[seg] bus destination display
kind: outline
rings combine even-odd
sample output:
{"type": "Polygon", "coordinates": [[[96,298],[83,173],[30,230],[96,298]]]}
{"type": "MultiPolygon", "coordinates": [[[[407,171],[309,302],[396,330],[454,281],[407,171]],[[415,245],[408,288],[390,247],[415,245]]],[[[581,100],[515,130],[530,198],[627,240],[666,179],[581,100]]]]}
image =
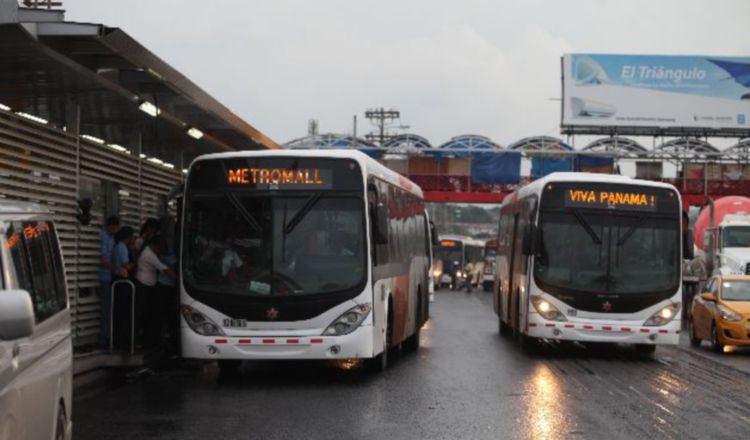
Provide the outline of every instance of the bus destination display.
{"type": "Polygon", "coordinates": [[[227,173],[227,183],[231,185],[247,185],[254,186],[259,189],[263,188],[274,189],[332,189],[332,173],[330,169],[308,168],[303,169],[275,168],[261,168],[249,167],[247,168],[241,168],[229,169],[227,173]]]}
{"type": "Polygon", "coordinates": [[[565,190],[565,206],[573,208],[592,208],[622,210],[649,211],[654,211],[657,209],[658,199],[656,194],[643,191],[625,191],[579,188],[569,188],[565,190]]]}

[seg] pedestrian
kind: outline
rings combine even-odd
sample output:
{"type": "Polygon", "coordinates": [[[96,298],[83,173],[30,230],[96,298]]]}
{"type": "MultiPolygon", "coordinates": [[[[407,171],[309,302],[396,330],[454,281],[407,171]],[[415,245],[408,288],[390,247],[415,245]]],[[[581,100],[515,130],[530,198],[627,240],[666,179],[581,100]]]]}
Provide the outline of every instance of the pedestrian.
{"type": "Polygon", "coordinates": [[[132,284],[128,283],[116,283],[121,280],[129,280],[135,272],[135,260],[133,256],[133,247],[135,239],[135,230],[128,226],[123,226],[115,235],[115,245],[112,253],[111,262],[114,267],[113,292],[112,334],[113,339],[112,345],[119,348],[128,349],[131,342],[130,338],[131,332],[131,317],[132,303],[135,299],[132,284]]]}
{"type": "Polygon", "coordinates": [[[136,301],[136,308],[139,312],[139,326],[143,331],[144,345],[151,346],[157,342],[160,335],[163,307],[156,290],[159,273],[164,273],[176,279],[176,273],[159,259],[160,245],[160,236],[156,234],[151,236],[145,244],[137,260],[136,279],[137,290],[136,301]]]}
{"type": "Polygon", "coordinates": [[[133,228],[126,226],[120,229],[115,235],[115,245],[112,253],[111,262],[114,268],[115,279],[127,279],[134,271],[136,265],[133,257],[131,253],[134,246],[135,238],[135,232],[133,228]]]}
{"type": "Polygon", "coordinates": [[[160,221],[156,218],[148,218],[143,224],[140,229],[139,237],[135,240],[136,257],[141,253],[144,247],[146,242],[153,236],[159,233],[160,227],[160,221]]]}
{"type": "Polygon", "coordinates": [[[99,343],[101,347],[108,347],[109,343],[110,326],[111,288],[113,275],[115,268],[111,261],[111,258],[115,244],[114,236],[120,228],[120,222],[119,217],[115,215],[111,215],[106,220],[100,234],[100,250],[99,257],[100,261],[99,280],[100,314],[101,312],[99,343]]]}
{"type": "MultiPolygon", "coordinates": [[[[158,273],[157,286],[155,290],[157,306],[162,311],[154,313],[163,317],[164,319],[159,321],[158,330],[153,330],[159,334],[163,328],[163,324],[166,324],[168,336],[168,350],[174,354],[178,354],[180,350],[179,341],[179,308],[180,304],[179,295],[179,291],[177,288],[176,278],[169,275],[165,270],[158,273]]],[[[176,269],[177,259],[173,251],[164,251],[160,259],[169,269],[176,273],[176,269]]],[[[169,247],[163,244],[160,249],[166,249],[169,247]]]]}

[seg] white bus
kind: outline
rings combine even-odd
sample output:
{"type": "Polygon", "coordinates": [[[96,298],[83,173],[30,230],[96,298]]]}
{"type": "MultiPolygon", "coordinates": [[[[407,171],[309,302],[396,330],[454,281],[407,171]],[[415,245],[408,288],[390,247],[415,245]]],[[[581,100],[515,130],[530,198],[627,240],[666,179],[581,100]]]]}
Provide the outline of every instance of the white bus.
{"type": "Polygon", "coordinates": [[[499,317],[500,334],[513,333],[522,346],[536,339],[567,340],[636,344],[637,351],[652,353],[656,344],[678,344],[680,325],[681,289],[682,251],[681,203],[678,191],[671,185],[619,176],[579,173],[553,173],[510,194],[503,203],[498,233],[497,278],[495,285],[494,308],[499,317]]]}
{"type": "Polygon", "coordinates": [[[218,359],[221,368],[236,368],[242,359],[366,359],[377,371],[387,366],[389,349],[400,344],[415,351],[419,346],[420,330],[428,317],[430,234],[420,187],[358,151],[298,150],[222,153],[201,156],[193,162],[188,173],[184,199],[181,252],[182,353],[185,358],[218,359]]]}
{"type": "Polygon", "coordinates": [[[439,287],[449,287],[455,290],[461,287],[465,283],[471,281],[475,274],[466,274],[465,269],[469,263],[475,265],[483,261],[483,252],[484,242],[467,236],[446,234],[441,235],[435,246],[434,251],[433,275],[435,285],[439,287]]]}

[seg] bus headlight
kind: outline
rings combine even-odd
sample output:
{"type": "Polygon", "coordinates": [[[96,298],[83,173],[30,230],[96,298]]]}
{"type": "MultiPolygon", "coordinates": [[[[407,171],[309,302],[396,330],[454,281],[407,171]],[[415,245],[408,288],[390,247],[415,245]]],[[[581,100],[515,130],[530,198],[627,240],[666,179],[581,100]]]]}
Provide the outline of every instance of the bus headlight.
{"type": "Polygon", "coordinates": [[[538,313],[544,318],[548,320],[555,321],[567,321],[566,317],[553,305],[539,296],[535,295],[531,295],[531,300],[532,304],[538,313]]]}
{"type": "Polygon", "coordinates": [[[225,335],[221,328],[201,313],[191,307],[183,304],[180,309],[184,319],[191,329],[200,335],[207,336],[214,336],[225,335]]]}
{"type": "Polygon", "coordinates": [[[719,304],[717,308],[722,319],[726,321],[733,322],[738,322],[742,321],[742,317],[733,311],[724,306],[719,304]]]}
{"type": "Polygon", "coordinates": [[[681,303],[673,303],[661,309],[654,314],[644,322],[643,326],[662,326],[670,322],[676,316],[677,316],[680,309],[681,303]]]}
{"type": "Polygon", "coordinates": [[[371,304],[369,303],[358,305],[348,310],[341,315],[328,326],[323,333],[324,336],[337,336],[349,334],[359,327],[371,311],[371,304]]]}

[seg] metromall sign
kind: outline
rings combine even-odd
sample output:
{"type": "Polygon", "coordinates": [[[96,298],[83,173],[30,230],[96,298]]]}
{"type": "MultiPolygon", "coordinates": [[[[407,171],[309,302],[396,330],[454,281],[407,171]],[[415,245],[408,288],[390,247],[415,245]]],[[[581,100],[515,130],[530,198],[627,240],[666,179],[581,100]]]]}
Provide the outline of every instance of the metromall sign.
{"type": "Polygon", "coordinates": [[[563,57],[563,106],[562,127],[624,127],[750,130],[750,57],[657,56],[653,55],[620,55],[568,54],[563,57]]]}

